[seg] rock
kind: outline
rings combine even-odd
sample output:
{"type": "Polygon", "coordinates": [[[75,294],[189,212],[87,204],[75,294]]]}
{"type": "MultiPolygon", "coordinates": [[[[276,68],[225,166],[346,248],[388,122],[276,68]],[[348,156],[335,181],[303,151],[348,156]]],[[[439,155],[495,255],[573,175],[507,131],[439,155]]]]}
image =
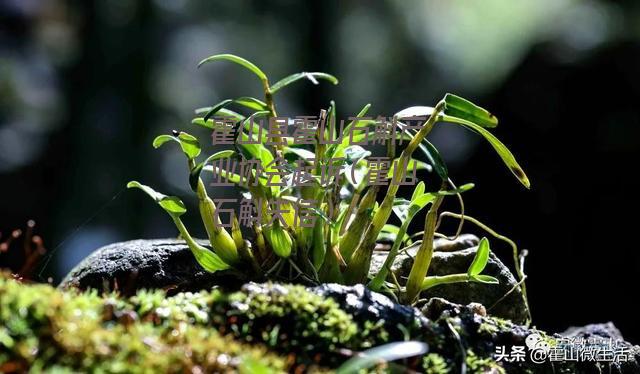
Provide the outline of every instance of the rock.
{"type": "MultiPolygon", "coordinates": [[[[482,373],[593,373],[603,372],[624,374],[640,372],[640,348],[624,341],[613,324],[591,325],[571,330],[570,335],[610,337],[618,347],[624,347],[628,353],[628,361],[599,365],[594,362],[579,362],[568,360],[553,363],[548,357],[540,363],[533,362],[529,356],[533,354],[527,343],[532,335],[546,342],[559,341],[563,336],[556,334],[552,335],[539,330],[489,315],[481,304],[471,303],[464,305],[453,303],[444,299],[435,297],[431,298],[421,311],[422,315],[414,308],[396,304],[385,296],[368,290],[361,285],[347,286],[328,284],[308,289],[314,293],[333,298],[343,310],[349,314],[358,325],[359,332],[356,336],[366,336],[364,327],[368,321],[374,324],[379,321],[385,321],[384,328],[388,333],[383,335],[387,341],[404,340],[408,335],[412,339],[428,343],[430,351],[423,359],[421,370],[428,372],[462,372],[463,362],[467,372],[482,373]],[[500,346],[510,349],[515,346],[522,346],[526,356],[525,360],[510,362],[504,360],[498,361],[497,351],[500,346]],[[462,343],[466,347],[463,355],[460,349],[462,343]]],[[[266,287],[279,287],[274,285],[266,287]]]]}
{"type": "Polygon", "coordinates": [[[584,338],[586,339],[594,337],[606,338],[610,338],[618,340],[624,340],[622,334],[612,322],[606,322],[608,323],[594,324],[590,324],[585,326],[579,327],[571,327],[559,335],[565,336],[571,338],[584,338]]]}
{"type": "Polygon", "coordinates": [[[56,290],[47,285],[22,284],[0,274],[0,294],[4,303],[0,303],[0,326],[29,326],[16,331],[8,329],[10,339],[20,342],[5,352],[13,363],[26,358],[40,360],[41,369],[71,364],[78,371],[107,367],[117,360],[109,346],[94,347],[93,333],[112,338],[119,350],[126,349],[138,358],[135,363],[126,361],[132,370],[157,364],[158,354],[176,361],[173,369],[192,364],[215,364],[252,351],[268,364],[285,364],[291,372],[309,371],[317,364],[328,370],[334,369],[355,354],[389,342],[408,339],[428,343],[429,351],[426,355],[396,362],[399,371],[422,372],[519,373],[607,373],[620,374],[640,372],[640,348],[618,339],[619,333],[612,324],[592,325],[571,330],[567,335],[611,337],[616,345],[627,349],[629,361],[599,365],[594,362],[552,361],[548,358],[536,364],[530,358],[533,350],[526,344],[532,334],[541,342],[557,345],[564,336],[554,335],[485,314],[479,304],[461,305],[432,297],[423,309],[424,316],[414,308],[396,304],[387,297],[358,286],[325,285],[316,287],[268,283],[249,283],[232,292],[225,290],[205,291],[167,296],[160,292],[143,292],[129,298],[119,294],[101,296],[56,290]],[[524,347],[525,360],[502,361],[497,354],[499,348],[511,350],[515,346],[524,347]],[[21,349],[27,342],[54,351],[47,355],[25,355],[21,349]],[[225,335],[225,341],[216,340],[216,331],[225,335]],[[82,331],[72,330],[67,326],[82,326],[82,331]],[[185,361],[184,351],[195,353],[185,361]],[[54,331],[56,344],[50,345],[54,331]],[[193,334],[182,332],[187,327],[193,334]],[[160,342],[163,350],[156,350],[160,342]]]}
{"type": "MultiPolygon", "coordinates": [[[[153,239],[151,240],[135,240],[110,244],[96,250],[70,271],[59,286],[63,288],[75,287],[84,290],[90,288],[105,292],[117,289],[127,295],[133,294],[140,289],[165,289],[172,293],[183,291],[196,291],[210,288],[216,285],[233,285],[238,288],[240,274],[228,272],[207,273],[198,264],[184,241],[177,239],[153,239]]],[[[478,243],[478,239],[471,235],[463,235],[454,242],[439,240],[436,245],[448,250],[478,243]]],[[[199,240],[200,244],[207,246],[207,241],[199,240]]]]}
{"type": "MultiPolygon", "coordinates": [[[[103,292],[117,289],[125,295],[130,295],[141,289],[164,289],[172,293],[183,291],[197,291],[221,285],[239,288],[238,273],[224,272],[208,273],[201,268],[184,242],[177,239],[158,239],[156,240],[136,240],[112,244],[98,249],[74,268],[65,278],[59,287],[65,288],[72,287],[83,289],[93,288],[103,292]]],[[[426,297],[441,297],[455,303],[464,304],[478,302],[486,306],[490,314],[520,322],[525,320],[526,314],[519,289],[516,290],[493,308],[490,307],[517,283],[506,267],[492,254],[485,272],[499,279],[500,285],[489,285],[473,283],[467,284],[441,285],[422,295],[426,297]]],[[[436,249],[429,274],[443,275],[458,272],[465,272],[475,253],[475,249],[466,247],[477,244],[478,238],[472,235],[461,235],[456,241],[438,239],[435,245],[436,249]]],[[[412,257],[418,248],[414,247],[405,254],[398,256],[392,268],[401,279],[407,276],[412,262],[412,257]]],[[[372,274],[381,267],[386,256],[386,252],[375,252],[372,262],[372,274]]]]}
{"type": "MultiPolygon", "coordinates": [[[[141,289],[164,289],[172,293],[183,291],[196,291],[211,288],[218,285],[237,284],[237,275],[225,272],[208,273],[202,269],[183,240],[175,239],[157,239],[153,240],[136,240],[110,244],[95,251],[70,271],[58,287],[65,288],[75,287],[84,290],[90,288],[107,292],[116,289],[125,295],[131,295],[141,289]]],[[[205,245],[204,240],[201,244],[205,245]]]]}
{"type": "Polygon", "coordinates": [[[442,316],[444,312],[449,312],[450,314],[457,315],[463,312],[467,312],[479,315],[483,317],[487,315],[485,307],[481,304],[477,303],[471,303],[467,305],[462,305],[453,303],[441,298],[433,297],[427,303],[421,310],[422,314],[429,319],[436,320],[442,316]]]}
{"type": "Polygon", "coordinates": [[[376,292],[371,291],[362,285],[348,286],[336,284],[325,284],[309,289],[313,292],[324,297],[329,297],[335,300],[341,308],[351,315],[357,323],[362,325],[367,321],[374,322],[383,320],[391,341],[398,340],[403,340],[406,332],[413,330],[421,330],[430,323],[417,309],[409,306],[398,304],[394,302],[386,296],[376,292]],[[397,327],[403,325],[403,329],[397,327]]]}
{"type": "MultiPolygon", "coordinates": [[[[440,297],[455,303],[466,304],[474,302],[482,304],[486,307],[488,313],[495,316],[511,320],[516,323],[524,323],[528,315],[520,288],[516,286],[517,282],[510,270],[491,252],[488,263],[483,273],[499,279],[499,284],[466,283],[448,284],[435,287],[422,293],[421,297],[431,298],[440,297]],[[514,291],[507,295],[512,290],[514,291]]],[[[465,273],[473,260],[478,247],[474,247],[454,252],[435,252],[430,268],[430,275],[443,275],[459,273],[465,273]]]]}
{"type": "MultiPolygon", "coordinates": [[[[454,240],[450,240],[442,238],[436,238],[434,241],[434,252],[453,252],[458,251],[476,246],[480,242],[476,235],[469,234],[462,234],[454,240]]],[[[392,271],[398,275],[407,275],[413,262],[411,257],[407,255],[407,251],[398,255],[391,267],[392,271]]],[[[387,251],[374,251],[372,259],[370,273],[373,274],[377,273],[382,266],[387,256],[387,251]]],[[[413,254],[417,251],[417,247],[411,247],[411,248],[409,253],[413,254]]]]}
{"type": "MultiPolygon", "coordinates": [[[[640,373],[640,347],[625,341],[617,327],[611,322],[599,323],[578,327],[571,327],[558,335],[569,339],[569,344],[574,341],[580,341],[576,344],[585,344],[583,350],[587,350],[591,349],[602,350],[603,345],[611,353],[624,351],[628,352],[634,359],[627,361],[623,361],[608,363],[604,363],[610,371],[624,373],[640,373]]],[[[587,363],[582,362],[578,364],[579,369],[586,371],[588,368],[587,363]]]]}
{"type": "MultiPolygon", "coordinates": [[[[593,324],[580,327],[571,327],[558,335],[567,339],[570,346],[575,340],[576,344],[584,344],[583,350],[587,350],[592,349],[601,351],[606,350],[612,353],[624,351],[628,353],[631,358],[629,361],[605,362],[603,364],[610,372],[631,373],[640,373],[640,346],[635,346],[630,343],[625,341],[621,333],[612,322],[593,324]]],[[[578,368],[586,371],[588,368],[588,363],[578,363],[578,368]]]]}
{"type": "MultiPolygon", "coordinates": [[[[492,252],[487,265],[483,273],[497,278],[501,282],[497,285],[490,284],[472,283],[444,284],[422,292],[421,297],[426,298],[440,297],[458,304],[468,304],[474,302],[482,304],[486,307],[488,313],[495,316],[511,320],[517,323],[524,323],[527,318],[526,306],[516,280],[510,271],[492,252]],[[512,289],[511,293],[504,297],[512,289]]],[[[450,251],[435,251],[430,266],[429,275],[443,275],[459,273],[466,273],[475,255],[477,246],[465,249],[450,251]]],[[[407,279],[409,273],[419,246],[413,246],[403,253],[397,256],[391,268],[399,280],[407,279]]],[[[371,274],[377,273],[382,266],[386,257],[386,252],[375,252],[372,259],[371,274]]],[[[458,248],[474,242],[469,239],[458,244],[458,248]]]]}
{"type": "Polygon", "coordinates": [[[478,245],[479,241],[478,237],[472,234],[462,234],[453,240],[451,240],[444,238],[436,238],[434,241],[434,251],[452,252],[472,247],[478,245]]]}

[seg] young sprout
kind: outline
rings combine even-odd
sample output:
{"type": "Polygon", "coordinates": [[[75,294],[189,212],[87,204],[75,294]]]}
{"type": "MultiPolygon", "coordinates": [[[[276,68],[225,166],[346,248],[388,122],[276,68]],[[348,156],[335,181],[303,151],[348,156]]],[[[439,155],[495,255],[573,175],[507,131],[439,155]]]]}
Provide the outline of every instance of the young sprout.
{"type": "MultiPolygon", "coordinates": [[[[227,53],[205,58],[198,66],[217,61],[228,61],[239,65],[258,76],[265,98],[243,97],[224,100],[212,106],[198,109],[192,124],[213,132],[216,128],[216,117],[222,116],[234,122],[237,141],[234,149],[217,152],[198,162],[202,151],[197,138],[184,132],[158,136],[153,143],[155,149],[169,142],[177,143],[186,157],[189,170],[189,184],[198,199],[199,212],[209,239],[210,249],[199,245],[190,235],[180,218],[187,210],[178,197],[163,195],[135,181],[127,186],[143,190],[167,212],[199,263],[209,272],[233,268],[246,273],[247,278],[260,279],[264,277],[287,281],[357,283],[366,283],[371,289],[391,291],[407,303],[413,303],[421,291],[444,283],[465,282],[497,283],[496,279],[482,273],[488,261],[490,249],[486,237],[481,240],[474,260],[466,273],[435,276],[428,273],[433,252],[434,237],[444,235],[437,232],[440,206],[447,197],[460,195],[472,188],[473,183],[454,188],[446,164],[438,151],[426,138],[438,123],[454,123],[475,132],[485,138],[520,182],[529,189],[529,180],[509,150],[489,131],[498,125],[496,117],[465,99],[448,93],[433,107],[411,107],[396,113],[394,122],[400,130],[404,128],[402,121],[421,116],[425,120],[419,130],[399,131],[396,138],[388,141],[387,156],[396,162],[388,174],[389,186],[368,185],[367,177],[372,171],[366,159],[373,154],[356,143],[372,140],[370,129],[377,122],[363,118],[370,109],[369,103],[343,129],[336,129],[337,109],[333,101],[327,110],[321,110],[318,119],[328,125],[312,127],[313,144],[301,145],[282,128],[276,129],[270,145],[258,120],[277,120],[275,95],[294,82],[305,80],[317,85],[321,79],[337,85],[338,81],[333,75],[319,72],[303,72],[290,75],[272,84],[263,70],[248,60],[227,53]],[[244,196],[253,199],[259,218],[252,223],[250,232],[242,232],[238,219],[233,219],[230,232],[220,225],[217,207],[209,196],[202,176],[202,172],[218,174],[246,189],[244,196]],[[407,280],[403,285],[389,269],[403,246],[409,244],[408,226],[422,210],[426,210],[424,229],[416,256],[407,280]],[[402,172],[416,169],[432,169],[440,180],[429,187],[420,181],[409,200],[397,198],[402,172]],[[381,237],[394,241],[382,268],[377,274],[369,275],[372,254],[381,237]],[[253,170],[242,175],[215,165],[224,159],[239,161],[255,160],[261,164],[264,174],[253,170]],[[294,175],[302,167],[309,177],[305,184],[294,184],[294,175]],[[295,215],[305,209],[314,220],[309,224],[295,215]],[[388,223],[393,212],[403,222],[399,228],[388,223]],[[409,141],[396,159],[396,146],[399,139],[409,141]],[[426,163],[414,157],[417,150],[426,158],[426,163]],[[276,214],[272,208],[275,203],[281,204],[276,214]],[[335,176],[329,172],[330,168],[340,171],[335,176]],[[378,203],[378,195],[384,192],[382,200],[378,203]]],[[[518,266],[518,274],[523,282],[524,275],[518,266]]],[[[456,217],[463,223],[466,217],[462,214],[456,217]]]]}

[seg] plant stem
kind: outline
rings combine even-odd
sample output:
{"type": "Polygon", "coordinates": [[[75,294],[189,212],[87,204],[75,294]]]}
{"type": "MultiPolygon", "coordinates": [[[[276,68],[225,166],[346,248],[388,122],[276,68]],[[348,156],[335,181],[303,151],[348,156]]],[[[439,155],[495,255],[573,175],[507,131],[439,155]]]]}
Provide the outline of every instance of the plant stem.
{"type": "Polygon", "coordinates": [[[195,252],[196,251],[203,247],[198,244],[193,238],[188,231],[179,217],[172,217],[173,221],[179,232],[181,237],[185,240],[190,249],[195,252]]]}
{"type": "Polygon", "coordinates": [[[359,192],[355,192],[347,208],[344,219],[343,218],[339,232],[340,235],[343,235],[346,229],[350,219],[356,206],[360,199],[360,194],[359,192]]]}
{"type": "Polygon", "coordinates": [[[181,220],[178,216],[172,216],[172,219],[175,225],[178,229],[181,237],[185,240],[192,253],[200,265],[207,271],[215,271],[229,268],[230,264],[225,262],[222,258],[216,255],[208,249],[198,244],[191,236],[181,220]]]}
{"type": "MultiPolygon", "coordinates": [[[[216,225],[215,220],[220,220],[217,214],[217,210],[215,204],[207,194],[203,181],[199,178],[197,188],[197,194],[199,202],[199,211],[213,250],[217,254],[228,264],[234,264],[239,261],[239,257],[236,245],[231,235],[222,227],[216,225]]],[[[191,159],[190,163],[194,162],[191,159]]]]}
{"type": "Polygon", "coordinates": [[[392,247],[388,253],[384,263],[382,267],[378,273],[370,283],[369,281],[368,287],[374,291],[378,291],[387,277],[387,275],[399,251],[400,246],[407,231],[409,225],[411,221],[410,219],[406,219],[402,224],[396,236],[396,238],[392,247]]]}
{"type": "MultiPolygon", "coordinates": [[[[386,195],[381,205],[375,214],[371,222],[366,231],[364,239],[360,243],[348,264],[345,274],[345,278],[348,282],[353,283],[363,282],[367,277],[374,246],[380,231],[391,215],[394,199],[399,187],[399,183],[393,183],[393,178],[386,195]]],[[[398,165],[407,165],[413,153],[433,128],[438,118],[438,114],[442,111],[445,105],[444,101],[440,101],[436,106],[426,122],[401,153],[399,160],[398,165]]],[[[402,173],[395,173],[399,177],[402,173]]]]}
{"type": "Polygon", "coordinates": [[[422,283],[426,276],[429,268],[433,253],[433,245],[435,229],[438,217],[437,212],[443,200],[444,195],[438,195],[434,200],[427,214],[425,222],[423,240],[416,256],[410,272],[406,287],[405,301],[410,304],[416,299],[422,287],[422,283]]]}
{"type": "Polygon", "coordinates": [[[370,212],[375,202],[379,186],[374,185],[370,187],[363,197],[357,210],[354,219],[348,227],[346,233],[342,238],[339,245],[340,251],[346,262],[349,263],[352,256],[356,248],[360,242],[365,229],[366,229],[369,218],[371,213],[370,212]]]}
{"type": "MultiPolygon", "coordinates": [[[[272,118],[277,117],[277,111],[276,113],[275,103],[273,99],[273,94],[272,94],[268,79],[265,78],[262,82],[263,83],[263,87],[265,98],[265,102],[267,105],[269,111],[272,118]]],[[[273,138],[275,143],[276,143],[275,148],[278,151],[283,152],[283,146],[281,143],[283,139],[279,136],[273,138]]],[[[279,134],[279,129],[277,134],[279,134]]]]}

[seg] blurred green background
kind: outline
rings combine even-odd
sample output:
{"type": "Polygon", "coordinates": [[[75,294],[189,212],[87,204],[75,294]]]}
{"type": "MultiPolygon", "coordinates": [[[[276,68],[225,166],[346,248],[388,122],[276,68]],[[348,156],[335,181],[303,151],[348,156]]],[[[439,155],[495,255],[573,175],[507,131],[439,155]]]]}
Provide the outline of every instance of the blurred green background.
{"type": "MultiPolygon", "coordinates": [[[[253,75],[231,64],[218,63],[197,70],[197,61],[214,53],[233,53],[251,59],[275,80],[297,71],[326,71],[340,78],[339,86],[296,84],[277,97],[281,115],[314,115],[334,98],[341,118],[355,115],[364,104],[373,103],[371,114],[389,115],[411,105],[432,105],[447,92],[459,93],[489,108],[501,121],[496,133],[513,150],[532,180],[533,190],[525,191],[509,174],[490,148],[473,134],[452,126],[440,126],[432,135],[458,183],[476,182],[477,187],[465,196],[469,212],[531,251],[526,265],[535,324],[557,331],[570,325],[613,320],[631,341],[640,341],[634,296],[640,262],[634,231],[639,204],[636,160],[640,154],[640,3],[552,0],[415,1],[216,1],[194,0],[113,1],[1,0],[0,9],[0,229],[5,233],[33,218],[49,252],[41,277],[59,278],[95,248],[114,241],[175,235],[175,230],[162,211],[140,195],[123,191],[126,182],[135,178],[168,193],[189,196],[184,160],[179,152],[155,151],[150,144],[155,135],[175,128],[189,130],[194,108],[210,105],[230,96],[260,95],[260,85],[253,75]]],[[[203,234],[195,214],[186,219],[195,234],[203,234]]],[[[508,250],[495,243],[495,250],[508,262],[508,250]]],[[[0,253],[0,262],[16,260],[0,253]]],[[[235,194],[234,190],[223,190],[218,196],[235,194]]],[[[192,131],[206,138],[206,132],[192,131]]]]}

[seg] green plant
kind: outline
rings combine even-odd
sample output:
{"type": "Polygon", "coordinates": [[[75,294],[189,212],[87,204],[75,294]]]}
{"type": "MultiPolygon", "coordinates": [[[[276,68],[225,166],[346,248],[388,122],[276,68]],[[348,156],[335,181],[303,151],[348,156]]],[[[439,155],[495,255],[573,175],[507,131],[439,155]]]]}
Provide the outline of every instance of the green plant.
{"type": "MultiPolygon", "coordinates": [[[[274,97],[280,90],[297,81],[307,79],[316,84],[322,79],[337,85],[338,79],[326,73],[297,73],[271,84],[263,71],[251,62],[232,54],[210,56],[199,64],[225,60],[243,66],[259,78],[264,92],[264,101],[249,96],[225,100],[211,107],[197,109],[193,124],[215,132],[217,123],[212,116],[224,116],[231,119],[237,127],[239,141],[234,144],[235,149],[218,152],[198,163],[201,147],[196,137],[184,132],[162,135],[153,140],[156,148],[173,141],[180,146],[187,159],[190,176],[189,182],[198,199],[200,213],[212,248],[201,247],[190,235],[179,217],[187,211],[180,198],[159,193],[133,180],[128,186],[142,189],[168,213],[200,264],[210,272],[234,268],[249,278],[302,279],[308,282],[336,282],[350,284],[367,282],[371,289],[392,292],[408,303],[415,301],[420,291],[443,283],[462,282],[497,283],[495,278],[481,274],[488,260],[489,244],[486,238],[482,239],[474,261],[467,273],[436,277],[427,275],[433,253],[433,237],[444,235],[436,232],[441,204],[446,197],[457,196],[462,203],[461,194],[474,186],[468,183],[457,189],[449,177],[447,168],[437,149],[425,139],[438,122],[460,125],[483,136],[489,143],[520,182],[528,188],[530,182],[512,154],[489,130],[497,126],[498,120],[487,111],[456,95],[448,94],[433,107],[411,107],[397,113],[391,122],[383,121],[385,126],[404,129],[387,142],[387,158],[395,160],[394,166],[383,176],[390,182],[380,205],[376,200],[380,185],[369,185],[362,176],[369,176],[374,169],[365,159],[372,154],[356,143],[372,139],[370,130],[381,122],[365,117],[371,107],[368,103],[342,130],[342,137],[332,144],[328,141],[339,135],[335,128],[324,131],[321,125],[313,128],[315,143],[310,147],[301,146],[282,128],[275,129],[275,145],[268,146],[255,119],[277,119],[274,97]],[[203,171],[224,175],[229,181],[237,183],[245,179],[246,194],[259,202],[257,207],[262,219],[253,223],[251,236],[242,232],[235,217],[230,231],[215,224],[220,220],[218,207],[209,196],[202,178],[203,171]],[[406,284],[402,285],[387,269],[404,246],[411,244],[407,230],[412,219],[425,207],[427,212],[419,249],[406,284]],[[279,185],[269,185],[268,178],[255,172],[244,176],[215,166],[213,161],[242,158],[259,160],[267,172],[275,172],[274,160],[283,159],[286,175],[274,175],[271,182],[284,182],[279,185]],[[396,198],[403,170],[434,168],[437,177],[428,193],[424,181],[415,186],[411,200],[396,198]],[[394,242],[382,271],[369,280],[369,269],[376,242],[382,237],[391,238],[394,242]],[[316,218],[311,228],[295,221],[292,211],[303,207],[304,200],[316,200],[317,206],[309,209],[316,218]],[[297,186],[291,181],[296,165],[308,165],[311,175],[310,186],[297,186]],[[274,218],[268,207],[275,200],[282,201],[289,211],[282,214],[286,225],[274,218]],[[411,131],[400,119],[423,117],[423,125],[411,131]],[[331,166],[340,168],[339,174],[322,181],[323,169],[331,166]],[[402,220],[401,228],[387,223],[393,212],[402,220]],[[407,145],[396,159],[396,142],[407,139],[407,145]],[[419,148],[429,162],[418,161],[412,156],[419,148]],[[228,109],[232,105],[248,111],[248,117],[228,109]],[[361,177],[360,181],[347,179],[347,172],[361,177]],[[315,158],[312,165],[305,164],[307,158],[315,158]]],[[[328,109],[321,111],[319,119],[336,124],[336,105],[332,102],[328,109]]],[[[461,213],[458,234],[467,216],[461,213]]]]}

